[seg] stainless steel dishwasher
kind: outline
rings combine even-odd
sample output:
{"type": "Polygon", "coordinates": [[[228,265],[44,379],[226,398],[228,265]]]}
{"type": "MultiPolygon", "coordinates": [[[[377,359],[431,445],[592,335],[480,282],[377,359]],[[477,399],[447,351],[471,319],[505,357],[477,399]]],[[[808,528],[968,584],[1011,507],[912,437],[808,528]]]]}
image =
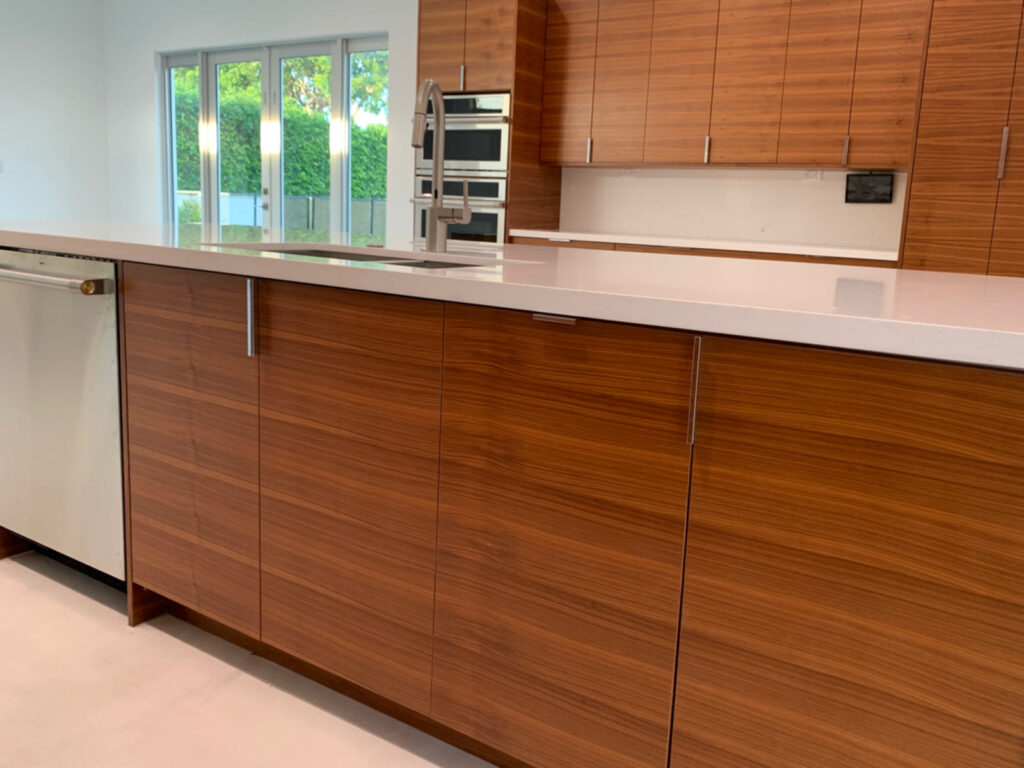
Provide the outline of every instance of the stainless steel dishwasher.
{"type": "Polygon", "coordinates": [[[120,580],[125,578],[116,288],[115,268],[112,262],[0,250],[0,526],[120,580]]]}

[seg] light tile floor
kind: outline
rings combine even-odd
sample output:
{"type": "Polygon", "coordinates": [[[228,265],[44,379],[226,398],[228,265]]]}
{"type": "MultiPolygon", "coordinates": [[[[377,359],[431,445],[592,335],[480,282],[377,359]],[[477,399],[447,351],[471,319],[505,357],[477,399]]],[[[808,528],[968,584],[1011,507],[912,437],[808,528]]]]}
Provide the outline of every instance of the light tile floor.
{"type": "Polygon", "coordinates": [[[132,630],[123,615],[124,594],[40,555],[31,553],[0,561],[0,768],[374,768],[490,768],[488,764],[324,687],[167,615],[132,630]]]}

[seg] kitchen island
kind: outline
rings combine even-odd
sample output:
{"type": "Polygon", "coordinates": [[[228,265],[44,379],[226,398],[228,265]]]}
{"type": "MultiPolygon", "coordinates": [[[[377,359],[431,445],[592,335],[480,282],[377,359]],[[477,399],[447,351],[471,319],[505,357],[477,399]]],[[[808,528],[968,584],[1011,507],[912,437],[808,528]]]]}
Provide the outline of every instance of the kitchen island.
{"type": "Polygon", "coordinates": [[[0,246],[114,259],[121,267],[130,618],[135,622],[169,609],[505,765],[568,768],[620,766],[1020,768],[1024,755],[1024,280],[825,265],[509,246],[496,255],[449,254],[445,269],[397,263],[425,256],[402,243],[360,250],[337,242],[335,258],[237,248],[176,249],[155,232],[0,224],[0,246]]]}

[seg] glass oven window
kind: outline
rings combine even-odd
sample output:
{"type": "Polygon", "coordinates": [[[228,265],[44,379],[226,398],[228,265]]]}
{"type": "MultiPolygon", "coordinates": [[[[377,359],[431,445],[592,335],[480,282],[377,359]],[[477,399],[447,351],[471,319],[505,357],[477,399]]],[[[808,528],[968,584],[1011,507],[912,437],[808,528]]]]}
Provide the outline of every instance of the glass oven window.
{"type": "MultiPolygon", "coordinates": [[[[448,237],[452,240],[457,240],[483,242],[498,242],[501,235],[498,231],[499,219],[499,212],[473,210],[471,221],[467,224],[450,224],[448,228],[448,237]]],[[[421,209],[419,213],[419,237],[426,237],[426,227],[427,213],[426,209],[421,209]]]]}
{"type": "MultiPolygon", "coordinates": [[[[450,128],[446,130],[445,143],[445,159],[451,161],[496,162],[501,161],[502,137],[502,130],[493,128],[465,129],[454,130],[450,128]]],[[[429,161],[433,159],[433,129],[428,129],[424,138],[423,159],[429,161]]]]}

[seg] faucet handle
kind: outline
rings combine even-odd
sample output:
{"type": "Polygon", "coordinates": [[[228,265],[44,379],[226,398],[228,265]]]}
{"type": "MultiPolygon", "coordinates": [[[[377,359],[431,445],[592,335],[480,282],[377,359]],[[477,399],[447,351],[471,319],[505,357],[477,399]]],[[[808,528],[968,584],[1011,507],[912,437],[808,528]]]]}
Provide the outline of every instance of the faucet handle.
{"type": "Polygon", "coordinates": [[[466,180],[462,180],[462,192],[463,198],[461,214],[459,221],[456,223],[467,224],[471,221],[472,215],[469,204],[468,185],[470,183],[466,180]]]}

